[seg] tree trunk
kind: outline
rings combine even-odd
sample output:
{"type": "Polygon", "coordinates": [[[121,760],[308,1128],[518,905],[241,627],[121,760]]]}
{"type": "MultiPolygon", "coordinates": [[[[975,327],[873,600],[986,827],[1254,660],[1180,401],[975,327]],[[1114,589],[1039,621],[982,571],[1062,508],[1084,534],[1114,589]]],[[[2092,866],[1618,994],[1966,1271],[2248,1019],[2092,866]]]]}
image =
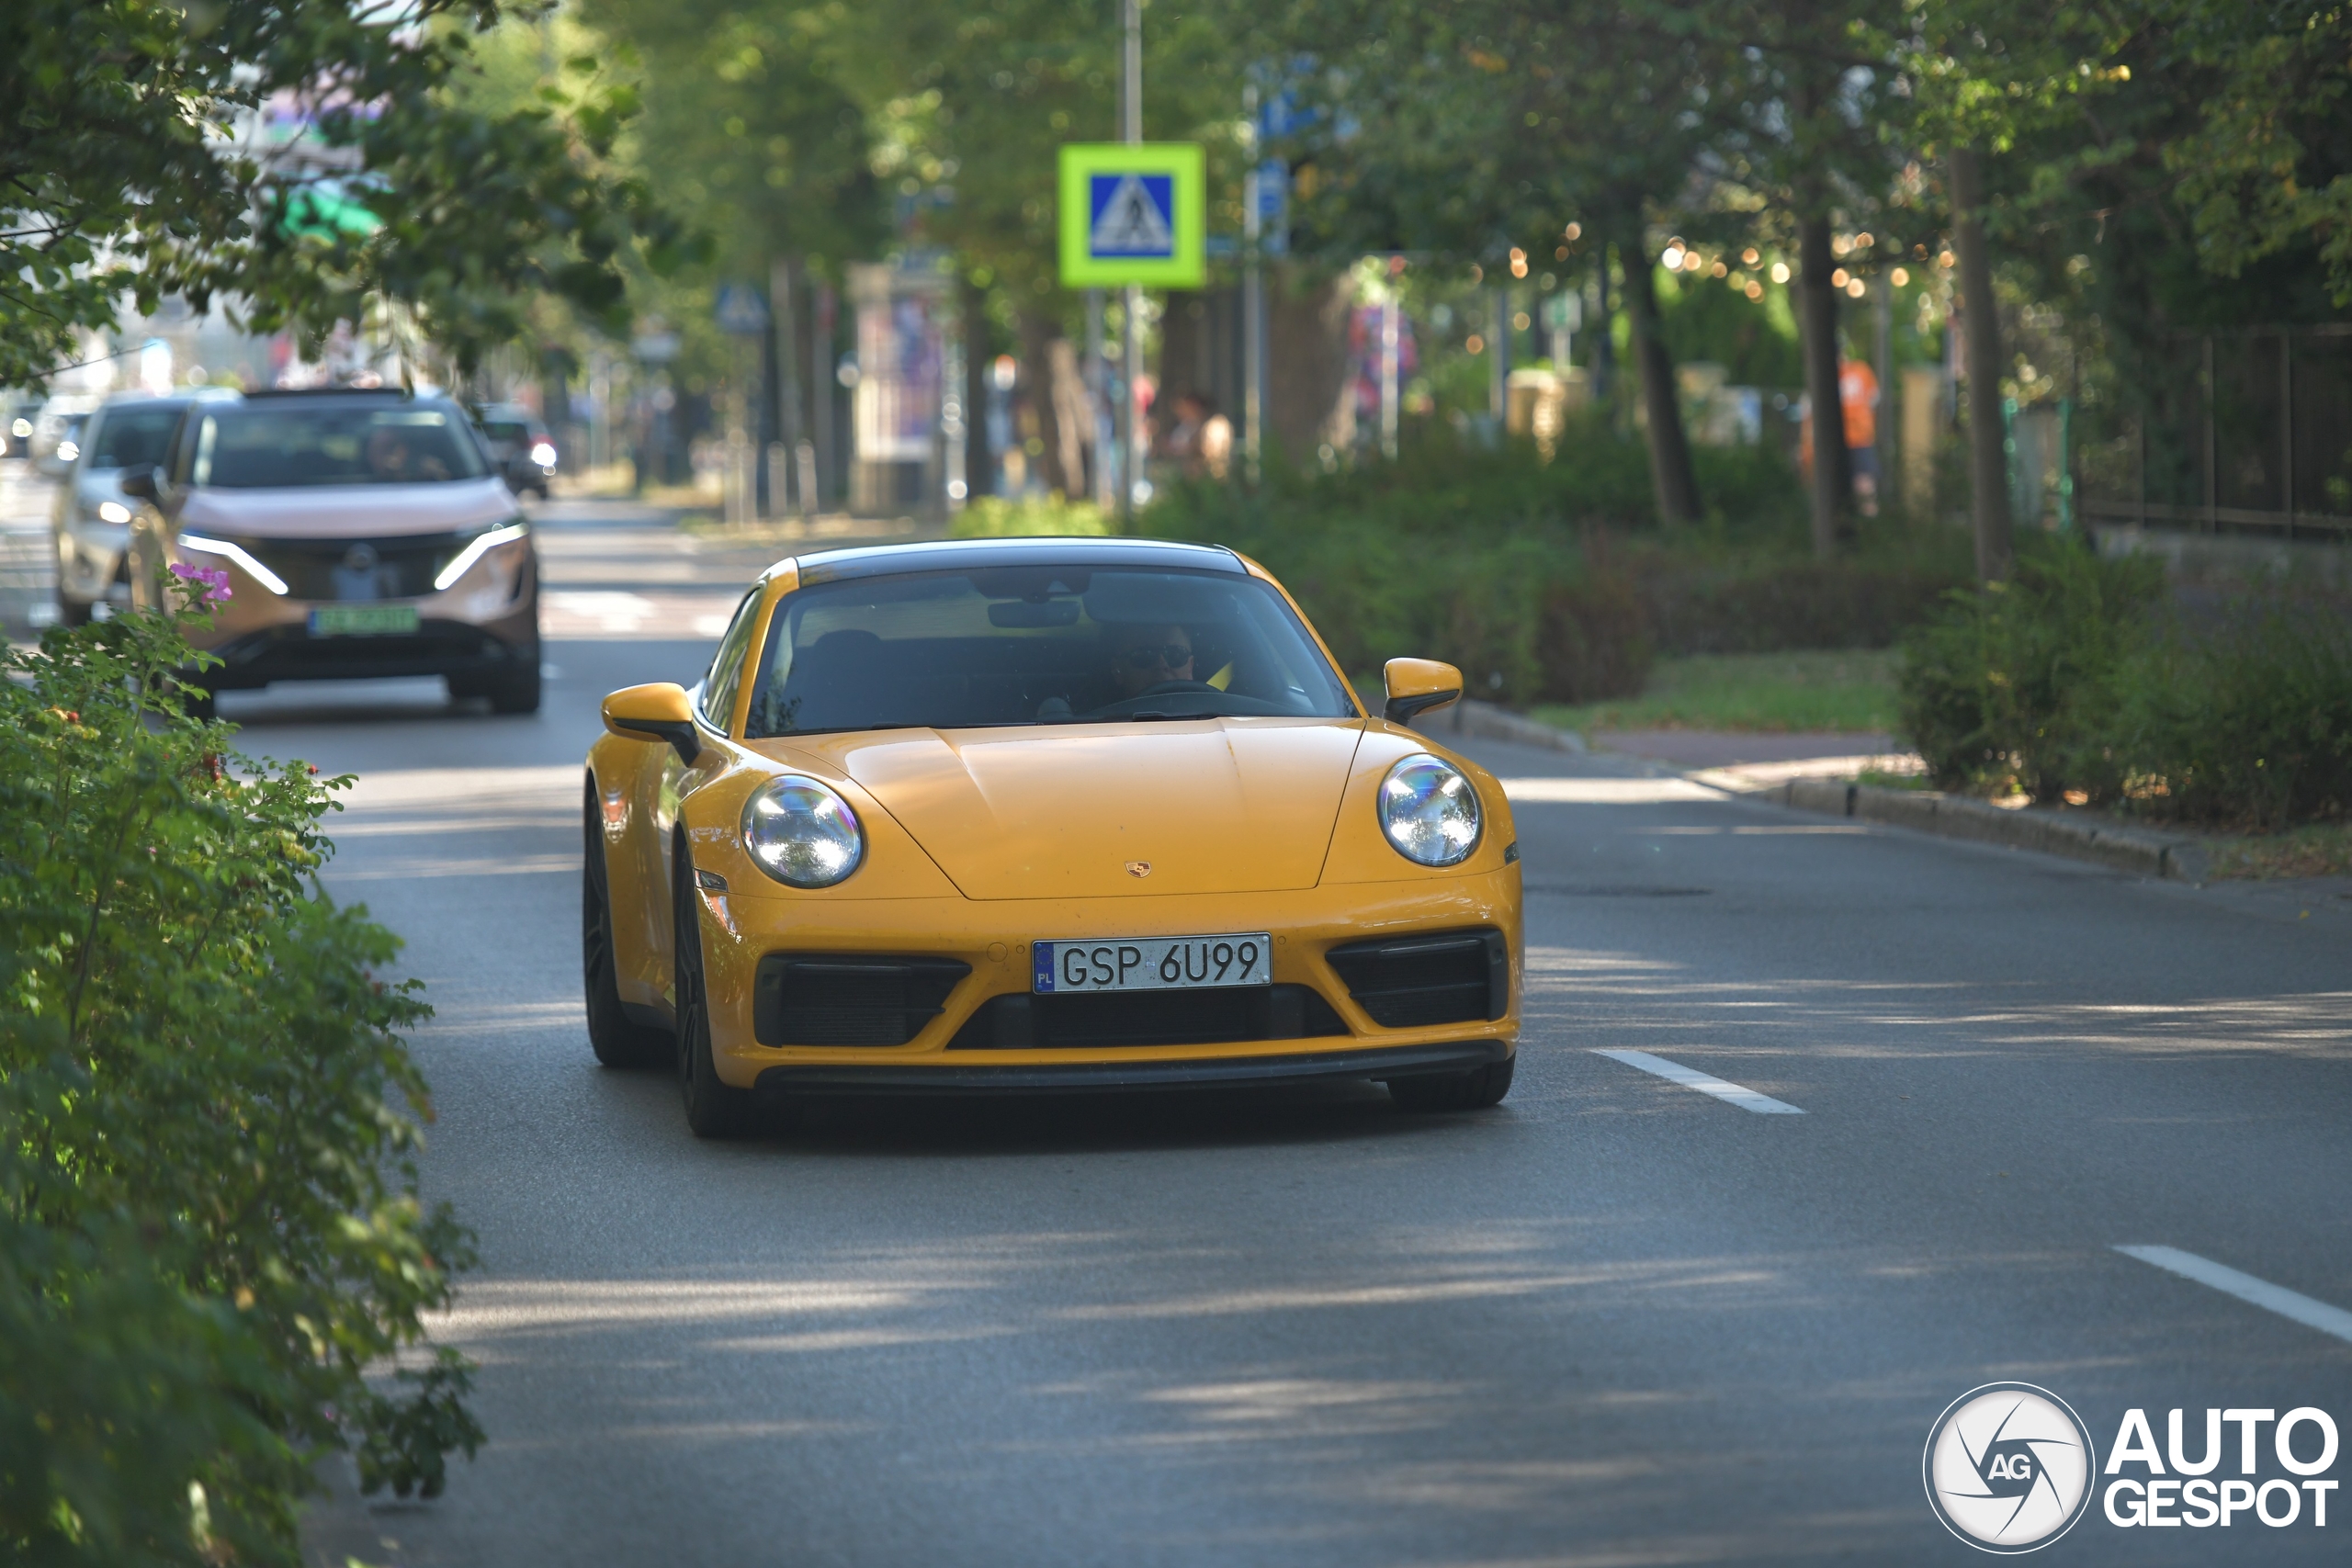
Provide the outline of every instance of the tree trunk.
{"type": "Polygon", "coordinates": [[[1816,558],[1826,559],[1837,553],[1850,491],[1850,475],[1838,383],[1838,288],[1830,277],[1834,268],[1829,218],[1822,214],[1804,217],[1799,225],[1799,295],[1802,361],[1812,415],[1811,513],[1813,547],[1816,558]]]}
{"type": "Polygon", "coordinates": [[[1659,327],[1654,276],[1638,231],[1629,242],[1620,242],[1624,299],[1631,330],[1631,351],[1646,425],[1646,441],[1657,511],[1662,523],[1670,526],[1697,520],[1700,510],[1689,445],[1680,414],[1673,365],[1659,327]]]}
{"type": "Polygon", "coordinates": [[[2006,578],[2011,563],[2012,528],[1999,382],[2003,361],[1997,305],[1994,296],[1984,220],[1980,156],[1973,149],[1954,148],[1950,154],[1951,192],[1962,301],[1972,486],[1972,510],[1977,571],[1987,583],[2006,578]]]}
{"type": "Polygon", "coordinates": [[[987,293],[966,276],[959,284],[959,302],[964,346],[965,377],[962,396],[966,446],[965,474],[967,501],[994,493],[996,471],[989,442],[988,416],[993,343],[986,310],[987,293]]]}
{"type": "Polygon", "coordinates": [[[1353,284],[1346,274],[1315,282],[1294,265],[1269,267],[1265,288],[1267,380],[1263,418],[1266,445],[1294,465],[1319,463],[1321,447],[1331,446],[1335,457],[1346,454],[1354,442],[1352,370],[1349,347],[1350,315],[1353,303],[1353,284]]]}
{"type": "Polygon", "coordinates": [[[1020,319],[1022,343],[1021,395],[1035,422],[1042,449],[1036,456],[1038,474],[1046,489],[1076,501],[1089,500],[1084,461],[1085,446],[1091,432],[1085,422],[1085,390],[1078,377],[1077,354],[1053,318],[1023,311],[1020,319]]]}

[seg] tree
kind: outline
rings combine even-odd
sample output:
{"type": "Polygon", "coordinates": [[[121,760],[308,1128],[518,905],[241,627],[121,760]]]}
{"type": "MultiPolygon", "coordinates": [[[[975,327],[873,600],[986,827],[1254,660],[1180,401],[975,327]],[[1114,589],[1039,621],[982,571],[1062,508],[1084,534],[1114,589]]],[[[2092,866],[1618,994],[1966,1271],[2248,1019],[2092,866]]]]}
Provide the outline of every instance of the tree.
{"type": "Polygon", "coordinates": [[[606,158],[635,103],[622,86],[494,114],[457,101],[472,37],[502,18],[500,0],[416,0],[393,11],[364,0],[285,0],[270,6],[164,6],[146,0],[21,0],[0,14],[0,384],[35,378],[74,352],[77,332],[110,326],[125,299],[145,312],[174,293],[199,308],[224,295],[255,331],[290,326],[316,337],[379,299],[410,307],[425,333],[465,362],[516,331],[526,293],[550,290],[607,325],[624,320],[624,267],[634,256],[664,269],[690,254],[691,238],[657,206],[645,185],[613,173],[606,158]],[[306,117],[328,153],[324,161],[291,162],[256,132],[264,108],[306,117]],[[350,221],[290,222],[333,201],[350,221]]]}
{"type": "Polygon", "coordinates": [[[1701,509],[1670,359],[1657,314],[1650,225],[1683,194],[1711,124],[1702,92],[1712,61],[1708,44],[1668,12],[1607,0],[1538,7],[1506,0],[1457,0],[1436,6],[1389,0],[1326,0],[1294,8],[1264,42],[1271,54],[1335,39],[1356,40],[1336,56],[1325,42],[1317,73],[1301,84],[1329,108],[1306,143],[1321,176],[1305,216],[1333,251],[1400,250],[1505,269],[1512,252],[1541,254],[1565,249],[1605,268],[1612,243],[1622,265],[1657,512],[1668,525],[1696,518],[1701,509]]]}

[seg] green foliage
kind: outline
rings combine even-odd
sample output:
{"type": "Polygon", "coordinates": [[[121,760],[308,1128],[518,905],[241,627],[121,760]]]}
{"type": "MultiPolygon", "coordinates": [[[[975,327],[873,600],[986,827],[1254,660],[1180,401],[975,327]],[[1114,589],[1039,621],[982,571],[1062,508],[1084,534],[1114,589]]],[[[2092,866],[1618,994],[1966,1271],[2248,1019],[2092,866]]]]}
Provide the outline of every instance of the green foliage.
{"type": "Polygon", "coordinates": [[[2129,671],[2121,708],[2113,724],[2127,767],[2123,794],[2147,815],[2270,829],[2293,823],[2352,815],[2352,624],[2342,606],[2269,597],[2232,605],[2216,626],[2174,625],[2129,671]]]}
{"type": "Polygon", "coordinates": [[[2161,607],[2161,572],[2149,558],[2102,560],[2071,547],[2028,558],[2012,584],[1953,595],[1941,615],[1906,643],[1901,682],[1904,726],[1943,786],[2119,805],[2143,816],[2266,829],[2352,814],[2352,626],[2342,607],[2268,589],[2205,618],[2161,607]]]}
{"type": "Polygon", "coordinates": [[[1804,554],[1803,505],[1792,474],[1766,448],[1699,448],[1693,455],[1714,516],[1702,526],[1667,532],[1656,525],[1643,451],[1596,421],[1573,423],[1548,466],[1530,443],[1476,452],[1442,437],[1408,446],[1398,461],[1325,473],[1273,472],[1257,493],[1213,483],[1173,486],[1139,516],[1141,532],[1225,544],[1265,563],[1298,598],[1348,670],[1368,670],[1398,654],[1444,659],[1462,667],[1476,693],[1506,703],[1589,702],[1639,694],[1655,655],[1887,645],[1967,572],[1965,537],[1950,529],[1912,536],[1887,525],[1852,558],[1820,563],[1804,554]]]}
{"type": "Polygon", "coordinates": [[[290,324],[315,337],[339,319],[360,320],[370,296],[413,307],[429,335],[467,361],[518,330],[521,293],[551,290],[605,324],[620,323],[624,263],[672,266],[695,248],[641,183],[609,172],[610,150],[634,104],[619,85],[492,113],[466,107],[453,93],[470,65],[470,37],[501,18],[498,0],[414,0],[395,17],[366,0],[288,0],[274,5],[159,5],[147,0],[21,0],[0,9],[0,385],[21,380],[73,355],[77,330],[109,326],[126,298],[150,314],[166,295],[184,294],[198,307],[226,294],[257,331],[290,324]],[[346,150],[355,166],[343,179],[381,223],[290,231],[280,220],[312,194],[316,164],[263,154],[263,143],[234,140],[252,117],[280,94],[307,108],[328,146],[346,150]]]}
{"type": "Polygon", "coordinates": [[[229,728],[180,713],[172,674],[198,662],[173,622],[143,614],[45,636],[39,651],[8,651],[0,694],[0,1544],[11,1562],[104,1565],[296,1562],[294,1510],[324,1452],[356,1448],[368,1485],[433,1495],[450,1450],[471,1452],[482,1435],[463,1405],[467,1364],[424,1345],[423,1315],[448,1303],[452,1274],[470,1262],[470,1240],[447,1210],[420,1203],[411,1158],[431,1100],[396,1033],[429,1014],[413,982],[383,982],[396,939],[316,887],[331,787],[300,763],[261,765],[228,750],[229,728]],[[401,1352],[412,1366],[386,1393],[365,1375],[401,1352]]]}
{"type": "Polygon", "coordinates": [[[2086,777],[2115,776],[2115,764],[2100,743],[2117,703],[2124,665],[2142,649],[2150,612],[2162,589],[2161,567],[2148,557],[2105,559],[2068,543],[2023,558],[2012,581],[1952,592],[1943,611],[1905,640],[1900,682],[1902,726],[1927,761],[1930,775],[1943,787],[2007,793],[2012,787],[2041,802],[2054,802],[2086,777]]]}
{"type": "Polygon", "coordinates": [[[1022,536],[1104,536],[1114,531],[1100,507],[1090,502],[1070,501],[1055,494],[1041,501],[1013,501],[993,496],[975,499],[956,514],[949,525],[949,536],[957,538],[1022,536]]]}

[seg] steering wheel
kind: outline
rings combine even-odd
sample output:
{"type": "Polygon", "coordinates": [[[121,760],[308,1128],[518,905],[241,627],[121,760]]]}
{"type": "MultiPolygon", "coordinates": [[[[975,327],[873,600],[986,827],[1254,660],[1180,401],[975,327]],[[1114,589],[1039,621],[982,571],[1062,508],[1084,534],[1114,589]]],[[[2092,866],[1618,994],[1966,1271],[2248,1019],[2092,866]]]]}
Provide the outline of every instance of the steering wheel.
{"type": "Polygon", "coordinates": [[[1115,716],[1125,712],[1137,711],[1147,706],[1151,699],[1182,694],[1206,694],[1222,697],[1227,694],[1204,682],[1176,680],[1155,683],[1135,696],[1113,702],[1090,711],[1088,717],[1115,716]]]}

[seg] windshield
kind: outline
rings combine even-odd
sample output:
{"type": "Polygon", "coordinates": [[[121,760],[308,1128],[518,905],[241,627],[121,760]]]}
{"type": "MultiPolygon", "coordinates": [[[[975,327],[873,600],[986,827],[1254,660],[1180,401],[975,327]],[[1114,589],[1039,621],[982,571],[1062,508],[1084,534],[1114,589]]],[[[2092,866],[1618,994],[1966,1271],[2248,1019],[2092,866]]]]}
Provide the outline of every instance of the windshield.
{"type": "Polygon", "coordinates": [[[1257,578],[1211,571],[1050,567],[920,573],[819,584],[786,597],[772,622],[749,714],[748,737],[892,728],[948,728],[1250,716],[1353,717],[1357,713],[1341,683],[1283,596],[1257,578]]]}
{"type": "Polygon", "coordinates": [[[203,412],[190,479],[195,485],[231,488],[277,488],[345,485],[432,483],[480,478],[485,471],[479,447],[458,416],[446,410],[380,404],[339,407],[314,405],[286,407],[232,407],[203,412]]]}
{"type": "Polygon", "coordinates": [[[481,425],[484,434],[492,440],[520,445],[528,441],[529,434],[527,426],[522,423],[503,421],[486,421],[481,425]]]}
{"type": "Polygon", "coordinates": [[[105,409],[100,416],[96,443],[86,450],[82,462],[89,469],[114,469],[139,464],[153,464],[161,461],[170,436],[184,411],[181,405],[141,406],[134,405],[105,409]]]}

